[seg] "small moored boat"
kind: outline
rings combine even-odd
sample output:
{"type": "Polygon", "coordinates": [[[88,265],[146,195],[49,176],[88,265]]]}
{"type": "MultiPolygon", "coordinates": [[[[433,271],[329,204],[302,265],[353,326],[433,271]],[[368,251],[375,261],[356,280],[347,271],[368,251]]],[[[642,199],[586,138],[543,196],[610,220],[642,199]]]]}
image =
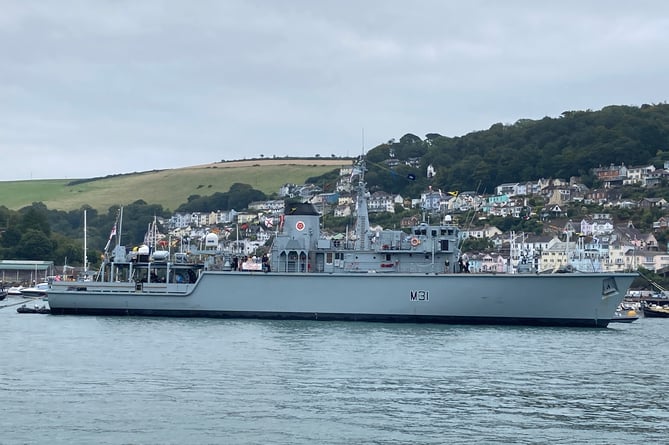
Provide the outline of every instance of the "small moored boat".
{"type": "Polygon", "coordinates": [[[39,283],[32,287],[22,288],[20,292],[21,295],[27,297],[42,297],[47,296],[47,291],[49,290],[50,286],[48,282],[39,283]]]}
{"type": "Polygon", "coordinates": [[[631,309],[617,309],[610,321],[611,322],[626,323],[630,323],[635,321],[639,319],[639,314],[635,310],[631,309]]]}
{"type": "Polygon", "coordinates": [[[643,313],[645,317],[650,318],[669,318],[669,306],[651,305],[643,305],[643,313]]]}
{"type": "Polygon", "coordinates": [[[32,307],[30,307],[25,304],[24,304],[17,308],[17,312],[20,313],[31,313],[44,314],[48,314],[50,313],[50,309],[48,307],[44,306],[35,305],[32,307]]]}
{"type": "Polygon", "coordinates": [[[21,292],[24,288],[24,286],[13,286],[7,289],[7,294],[13,296],[19,296],[23,294],[21,292]]]}

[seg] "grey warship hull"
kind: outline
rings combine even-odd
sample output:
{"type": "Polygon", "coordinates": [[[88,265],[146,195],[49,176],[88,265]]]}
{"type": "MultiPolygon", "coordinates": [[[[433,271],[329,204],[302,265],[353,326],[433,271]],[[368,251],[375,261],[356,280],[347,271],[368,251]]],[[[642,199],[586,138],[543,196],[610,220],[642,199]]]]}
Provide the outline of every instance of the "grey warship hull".
{"type": "MultiPolygon", "coordinates": [[[[447,214],[438,224],[419,223],[408,230],[372,230],[369,226],[363,158],[353,170],[360,176],[357,195],[355,235],[336,239],[321,233],[320,215],[310,203],[293,203],[286,206],[269,252],[260,261],[224,254],[214,234],[208,234],[205,243],[211,248],[189,258],[175,255],[172,261],[168,252],[152,250],[147,246],[131,252],[118,242],[111,253],[105,248],[104,261],[95,281],[54,283],[48,292],[52,314],[113,314],[155,316],[256,318],[490,324],[606,327],[637,274],[571,273],[470,273],[467,259],[460,250],[462,240],[458,227],[447,214]]],[[[529,271],[526,261],[522,270],[529,271]]]]}
{"type": "Polygon", "coordinates": [[[358,274],[230,272],[204,271],[194,284],[147,283],[143,285],[111,283],[54,284],[49,292],[49,302],[52,314],[125,315],[197,317],[335,320],[430,323],[535,325],[551,326],[606,327],[636,274],[575,273],[571,274],[407,274],[362,273],[358,274]]]}

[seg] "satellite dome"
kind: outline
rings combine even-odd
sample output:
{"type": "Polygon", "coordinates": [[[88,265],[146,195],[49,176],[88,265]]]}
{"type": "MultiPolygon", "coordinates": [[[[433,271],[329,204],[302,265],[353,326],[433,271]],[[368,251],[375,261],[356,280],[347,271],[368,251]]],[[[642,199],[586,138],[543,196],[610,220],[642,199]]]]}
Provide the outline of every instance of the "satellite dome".
{"type": "Polygon", "coordinates": [[[210,233],[206,235],[205,240],[205,246],[208,247],[217,247],[218,245],[219,238],[218,237],[215,233],[210,233]]]}

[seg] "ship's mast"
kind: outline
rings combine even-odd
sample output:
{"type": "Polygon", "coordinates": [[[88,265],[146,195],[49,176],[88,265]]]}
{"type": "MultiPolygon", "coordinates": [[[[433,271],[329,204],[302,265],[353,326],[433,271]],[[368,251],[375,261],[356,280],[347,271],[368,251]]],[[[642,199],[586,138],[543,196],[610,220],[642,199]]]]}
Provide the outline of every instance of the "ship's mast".
{"type": "Polygon", "coordinates": [[[366,184],[364,181],[364,173],[366,169],[364,158],[361,158],[359,162],[353,167],[353,175],[358,174],[359,178],[357,190],[357,202],[356,235],[355,249],[366,250],[370,249],[368,232],[369,230],[369,222],[366,192],[367,194],[366,184]]]}
{"type": "Polygon", "coordinates": [[[116,246],[120,246],[120,240],[122,228],[122,212],[123,208],[122,207],[118,210],[116,219],[110,233],[108,241],[104,248],[104,253],[106,257],[109,252],[109,249],[111,245],[112,238],[116,236],[116,246]]]}
{"type": "Polygon", "coordinates": [[[118,217],[118,227],[116,237],[117,235],[117,246],[121,245],[122,228],[123,218],[123,207],[121,206],[119,210],[118,217]]]}
{"type": "Polygon", "coordinates": [[[85,208],[84,213],[84,225],[83,223],[84,229],[84,247],[83,258],[84,272],[84,276],[87,276],[88,272],[88,268],[87,247],[87,211],[85,208]]]}

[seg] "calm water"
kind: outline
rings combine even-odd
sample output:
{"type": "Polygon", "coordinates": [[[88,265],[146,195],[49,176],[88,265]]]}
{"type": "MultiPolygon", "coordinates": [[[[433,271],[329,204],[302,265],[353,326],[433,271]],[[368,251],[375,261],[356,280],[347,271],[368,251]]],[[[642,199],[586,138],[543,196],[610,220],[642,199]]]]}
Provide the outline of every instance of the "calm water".
{"type": "Polygon", "coordinates": [[[0,309],[0,444],[313,444],[576,443],[601,444],[634,443],[666,443],[669,437],[669,320],[642,319],[632,324],[614,324],[605,330],[275,321],[62,316],[18,314],[14,307],[0,309]]]}

